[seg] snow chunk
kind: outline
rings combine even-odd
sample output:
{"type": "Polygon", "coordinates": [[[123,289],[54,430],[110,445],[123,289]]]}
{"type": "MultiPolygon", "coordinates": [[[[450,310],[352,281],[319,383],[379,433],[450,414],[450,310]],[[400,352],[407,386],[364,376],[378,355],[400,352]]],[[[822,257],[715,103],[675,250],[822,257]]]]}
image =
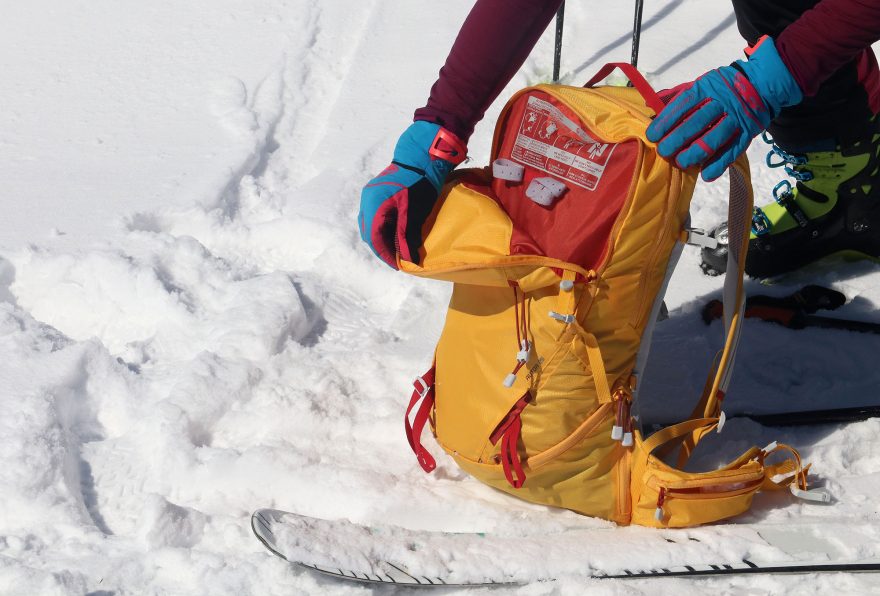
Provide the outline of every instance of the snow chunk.
{"type": "Polygon", "coordinates": [[[196,545],[201,539],[207,519],[205,515],[193,509],[176,505],[168,501],[160,495],[152,494],[147,497],[141,516],[142,522],[139,534],[149,548],[170,547],[189,548],[196,545]]]}

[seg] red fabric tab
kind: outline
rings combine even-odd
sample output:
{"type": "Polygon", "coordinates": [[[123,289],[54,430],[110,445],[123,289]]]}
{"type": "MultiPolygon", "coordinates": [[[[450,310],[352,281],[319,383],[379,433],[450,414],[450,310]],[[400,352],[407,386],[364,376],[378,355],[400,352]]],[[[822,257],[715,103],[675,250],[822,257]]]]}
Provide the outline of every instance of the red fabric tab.
{"type": "Polygon", "coordinates": [[[522,425],[521,418],[517,415],[504,434],[501,451],[501,460],[504,473],[507,480],[513,488],[518,489],[522,487],[526,479],[517,447],[520,439],[522,425]]]}
{"type": "Polygon", "coordinates": [[[501,441],[500,452],[501,462],[505,477],[512,487],[517,489],[522,487],[526,478],[518,450],[518,446],[521,435],[522,426],[521,415],[526,406],[531,400],[531,394],[527,391],[514,405],[490,436],[490,441],[494,445],[501,441]]]}
{"type": "Polygon", "coordinates": [[[657,115],[664,108],[664,104],[652,87],[638,70],[630,64],[626,63],[608,63],[597,74],[584,85],[584,87],[591,87],[603,80],[615,69],[620,69],[633,85],[643,98],[647,106],[651,108],[657,115]]]}
{"type": "Polygon", "coordinates": [[[435,137],[429,152],[432,157],[445,160],[453,164],[458,165],[467,158],[467,149],[465,143],[454,134],[446,129],[441,128],[435,137]]]}
{"type": "Polygon", "coordinates": [[[405,415],[405,428],[407,439],[420,464],[424,471],[430,473],[436,468],[436,461],[421,443],[420,437],[433,409],[435,394],[434,386],[435,378],[435,368],[433,365],[430,370],[414,382],[414,391],[405,415]],[[410,422],[410,413],[420,404],[412,422],[410,422]]]}
{"type": "Polygon", "coordinates": [[[502,438],[508,429],[520,416],[525,407],[531,400],[531,394],[527,391],[514,405],[497,426],[490,436],[490,441],[493,446],[502,438]]]}
{"type": "Polygon", "coordinates": [[[766,41],[769,37],[768,35],[764,35],[759,38],[757,42],[752,46],[748,46],[744,48],[744,52],[747,57],[751,57],[754,52],[758,49],[760,45],[766,41]]]}

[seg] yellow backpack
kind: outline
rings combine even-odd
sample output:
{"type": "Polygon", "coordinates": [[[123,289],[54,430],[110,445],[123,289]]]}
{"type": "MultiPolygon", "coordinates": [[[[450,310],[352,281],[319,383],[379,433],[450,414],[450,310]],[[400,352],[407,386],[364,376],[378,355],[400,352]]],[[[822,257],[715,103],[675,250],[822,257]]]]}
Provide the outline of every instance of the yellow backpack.
{"type": "Polygon", "coordinates": [[[584,88],[542,84],[519,91],[505,106],[495,130],[490,167],[458,171],[447,184],[429,222],[419,264],[400,260],[398,268],[410,274],[455,282],[452,297],[431,370],[418,379],[406,416],[407,437],[424,470],[433,471],[436,462],[421,442],[422,430],[429,425],[441,447],[467,472],[487,484],[521,498],[623,523],[673,528],[712,522],[747,511],[757,490],[790,487],[814,500],[826,497],[806,489],[806,472],[793,449],[774,444],[764,449],[753,448],[722,469],[697,474],[680,470],[700,438],[723,425],[721,403],[729,382],[743,313],[742,273],[752,209],[749,169],[744,156],[730,169],[729,264],[724,290],[726,338],[692,418],[644,438],[635,426],[631,412],[665,288],[688,234],[688,211],[698,172],[679,170],[660,157],[645,136],[646,126],[664,104],[639,73],[627,64],[606,65],[584,88]],[[621,67],[635,87],[592,87],[616,67],[621,67]],[[765,457],[781,449],[791,454],[779,464],[765,464],[765,457]],[[659,455],[679,449],[678,468],[663,463],[659,455]]]}

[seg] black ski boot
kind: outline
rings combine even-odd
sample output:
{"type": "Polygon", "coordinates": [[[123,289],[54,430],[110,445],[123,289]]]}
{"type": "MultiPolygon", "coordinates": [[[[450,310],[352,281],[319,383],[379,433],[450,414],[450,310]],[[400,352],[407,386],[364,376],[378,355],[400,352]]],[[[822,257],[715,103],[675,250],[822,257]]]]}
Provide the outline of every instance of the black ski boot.
{"type": "MultiPolygon", "coordinates": [[[[769,167],[784,167],[787,174],[797,181],[794,189],[787,180],[780,182],[773,191],[775,203],[755,210],[745,269],[750,276],[758,278],[772,277],[792,271],[828,256],[836,254],[858,258],[880,258],[880,120],[876,117],[871,120],[865,139],[826,151],[811,151],[800,154],[789,153],[775,145],[766,158],[769,167]]],[[[726,266],[727,226],[723,224],[711,232],[719,241],[719,249],[703,249],[703,269],[708,273],[722,273],[726,266]]]]}

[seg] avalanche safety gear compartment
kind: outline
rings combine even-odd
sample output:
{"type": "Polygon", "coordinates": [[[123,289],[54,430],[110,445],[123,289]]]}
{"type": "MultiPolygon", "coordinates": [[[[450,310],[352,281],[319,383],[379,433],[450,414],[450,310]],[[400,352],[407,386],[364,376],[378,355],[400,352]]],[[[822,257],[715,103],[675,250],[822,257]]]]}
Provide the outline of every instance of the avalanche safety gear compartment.
{"type": "MultiPolygon", "coordinates": [[[[728,385],[742,317],[742,264],[748,240],[752,201],[747,161],[742,156],[731,170],[731,247],[724,293],[726,339],[692,419],[643,439],[630,413],[666,286],[687,236],[688,210],[698,171],[681,171],[659,156],[644,131],[663,103],[637,71],[627,65],[608,65],[583,88],[544,84],[522,90],[509,101],[498,120],[489,163],[522,166],[522,175],[509,175],[507,166],[494,179],[492,167],[457,171],[448,182],[424,230],[425,241],[417,264],[399,258],[400,271],[455,283],[431,372],[418,379],[406,418],[408,440],[426,472],[436,467],[433,458],[421,442],[422,429],[428,424],[440,445],[463,469],[485,483],[529,501],[561,507],[619,522],[668,527],[716,521],[746,511],[753,495],[781,466],[765,467],[760,450],[754,448],[721,470],[693,475],[665,465],[653,451],[680,449],[679,468],[702,436],[722,424],[720,404],[728,385]],[[616,67],[623,69],[635,87],[592,87],[616,67]],[[533,182],[550,178],[553,198],[545,204],[526,195],[533,182]]],[[[789,475],[781,487],[795,481],[805,490],[804,473],[789,475]]]]}

